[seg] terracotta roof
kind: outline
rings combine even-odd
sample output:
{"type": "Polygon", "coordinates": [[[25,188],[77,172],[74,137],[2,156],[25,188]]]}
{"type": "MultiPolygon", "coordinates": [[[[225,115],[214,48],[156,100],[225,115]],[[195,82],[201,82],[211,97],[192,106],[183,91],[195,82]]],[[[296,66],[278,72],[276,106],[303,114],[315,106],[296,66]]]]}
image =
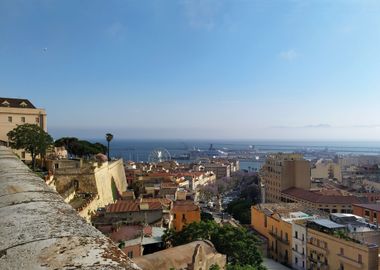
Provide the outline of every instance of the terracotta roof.
{"type": "Polygon", "coordinates": [[[171,204],[169,203],[173,202],[169,199],[167,198],[143,198],[142,201],[144,203],[150,203],[157,202],[161,204],[162,205],[167,206],[171,204]]]}
{"type": "Polygon", "coordinates": [[[178,211],[181,212],[195,211],[199,210],[199,206],[197,205],[192,201],[177,201],[175,202],[174,202],[172,210],[174,212],[178,211]]]}
{"type": "Polygon", "coordinates": [[[8,98],[4,98],[0,97],[0,107],[4,107],[21,108],[35,108],[35,106],[27,99],[8,98]]]}
{"type": "Polygon", "coordinates": [[[142,202],[142,203],[138,200],[132,201],[131,200],[127,201],[120,200],[113,204],[108,205],[106,208],[106,212],[110,213],[131,212],[137,212],[139,211],[142,204],[147,204],[149,208],[145,209],[145,208],[141,209],[142,210],[157,210],[162,209],[162,206],[160,202],[142,202]]]}
{"type": "Polygon", "coordinates": [[[355,196],[332,195],[331,196],[327,195],[323,195],[319,193],[313,192],[299,188],[290,188],[283,191],[282,192],[283,194],[301,199],[307,201],[314,202],[312,203],[329,204],[350,204],[359,203],[361,202],[359,198],[355,196]]]}
{"type": "Polygon", "coordinates": [[[380,211],[380,204],[354,204],[354,206],[356,206],[367,209],[376,211],[380,211]]]}

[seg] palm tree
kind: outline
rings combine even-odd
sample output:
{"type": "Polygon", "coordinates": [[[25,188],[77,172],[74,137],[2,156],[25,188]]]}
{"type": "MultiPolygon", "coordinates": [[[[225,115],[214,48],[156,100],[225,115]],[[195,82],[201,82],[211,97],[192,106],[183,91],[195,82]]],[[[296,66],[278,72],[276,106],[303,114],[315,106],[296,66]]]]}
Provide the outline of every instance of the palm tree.
{"type": "Polygon", "coordinates": [[[110,161],[110,142],[113,138],[113,135],[111,133],[107,133],[106,135],[106,139],[108,144],[108,149],[107,147],[108,153],[108,161],[110,161]]]}

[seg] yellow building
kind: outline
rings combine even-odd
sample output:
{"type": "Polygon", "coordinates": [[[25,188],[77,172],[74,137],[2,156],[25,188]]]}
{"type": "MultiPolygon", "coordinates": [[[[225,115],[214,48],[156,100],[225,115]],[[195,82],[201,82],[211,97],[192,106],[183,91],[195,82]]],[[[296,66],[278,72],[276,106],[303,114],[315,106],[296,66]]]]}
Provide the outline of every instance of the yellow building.
{"type": "Polygon", "coordinates": [[[267,251],[268,257],[272,258],[277,261],[286,265],[291,266],[292,264],[292,225],[293,221],[308,218],[312,218],[313,216],[299,211],[304,208],[302,204],[292,203],[268,203],[266,204],[260,204],[251,207],[251,224],[252,228],[267,239],[268,246],[267,251]]]}
{"type": "Polygon", "coordinates": [[[172,219],[171,223],[170,228],[172,228],[176,231],[181,231],[185,225],[195,222],[200,222],[201,220],[200,213],[200,209],[198,205],[194,204],[194,202],[192,201],[188,201],[184,200],[186,201],[175,201],[171,210],[172,219]]]}
{"type": "Polygon", "coordinates": [[[265,202],[281,202],[281,192],[289,188],[294,187],[300,188],[308,190],[311,184],[310,167],[309,161],[305,160],[301,154],[287,154],[279,153],[277,154],[269,155],[261,170],[261,180],[265,187],[265,202]]]}
{"type": "MultiPolygon", "coordinates": [[[[47,115],[44,109],[36,108],[30,101],[26,99],[4,98],[0,98],[0,145],[8,145],[8,138],[7,133],[15,128],[19,125],[27,124],[36,124],[46,131],[47,131],[47,115]]],[[[30,156],[24,152],[26,151],[18,150],[14,152],[19,155],[22,160],[31,160],[30,156]]]]}
{"type": "Polygon", "coordinates": [[[340,238],[334,234],[334,231],[345,231],[345,226],[344,226],[327,219],[309,221],[307,225],[307,269],[314,270],[327,270],[331,269],[342,270],[356,270],[360,269],[365,270],[373,270],[378,269],[378,263],[379,249],[377,244],[365,243],[357,239],[363,239],[360,234],[365,234],[359,232],[356,240],[352,235],[344,238],[340,238]]]}

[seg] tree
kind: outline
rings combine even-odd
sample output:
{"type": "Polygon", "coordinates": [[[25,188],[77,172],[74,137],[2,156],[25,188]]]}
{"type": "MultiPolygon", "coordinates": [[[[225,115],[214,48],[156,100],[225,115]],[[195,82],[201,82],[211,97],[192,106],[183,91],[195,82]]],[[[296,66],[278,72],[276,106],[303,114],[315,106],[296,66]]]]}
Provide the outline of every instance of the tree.
{"type": "Polygon", "coordinates": [[[94,143],[94,144],[85,140],[79,140],[78,138],[72,137],[64,137],[55,141],[54,145],[58,147],[64,146],[70,155],[78,156],[81,157],[95,155],[99,153],[106,153],[107,147],[104,145],[100,143],[94,143]]]}
{"type": "Polygon", "coordinates": [[[246,200],[242,199],[236,199],[229,203],[227,207],[226,211],[230,214],[236,219],[240,221],[240,223],[245,224],[250,224],[251,222],[251,205],[253,204],[246,200]]]}
{"type": "Polygon", "coordinates": [[[14,130],[9,131],[7,135],[9,139],[10,146],[15,149],[25,149],[26,152],[30,153],[32,160],[32,167],[35,171],[36,158],[39,154],[42,157],[44,157],[48,148],[53,144],[53,138],[46,132],[42,128],[35,124],[25,124],[17,126],[14,130]]]}
{"type": "Polygon", "coordinates": [[[244,266],[246,265],[261,268],[262,256],[257,247],[258,241],[256,237],[243,228],[237,228],[230,225],[220,226],[214,222],[210,221],[206,222],[202,221],[200,222],[195,222],[185,226],[183,230],[179,232],[175,232],[174,230],[167,230],[162,238],[167,246],[175,246],[184,244],[201,239],[210,240],[214,245],[217,251],[226,255],[228,264],[244,266]]]}
{"type": "Polygon", "coordinates": [[[108,161],[110,161],[110,142],[113,138],[113,134],[109,133],[106,134],[106,139],[108,144],[107,149],[107,153],[108,161]]]}

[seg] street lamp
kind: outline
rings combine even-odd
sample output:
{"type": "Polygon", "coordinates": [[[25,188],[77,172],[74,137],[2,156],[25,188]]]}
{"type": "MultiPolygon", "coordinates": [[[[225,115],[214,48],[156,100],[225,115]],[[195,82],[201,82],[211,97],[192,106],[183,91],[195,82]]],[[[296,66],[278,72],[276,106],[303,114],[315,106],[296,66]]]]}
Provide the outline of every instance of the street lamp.
{"type": "Polygon", "coordinates": [[[108,149],[107,147],[108,153],[108,161],[110,161],[110,142],[113,138],[113,135],[111,133],[107,133],[106,135],[106,139],[108,144],[108,149]]]}

